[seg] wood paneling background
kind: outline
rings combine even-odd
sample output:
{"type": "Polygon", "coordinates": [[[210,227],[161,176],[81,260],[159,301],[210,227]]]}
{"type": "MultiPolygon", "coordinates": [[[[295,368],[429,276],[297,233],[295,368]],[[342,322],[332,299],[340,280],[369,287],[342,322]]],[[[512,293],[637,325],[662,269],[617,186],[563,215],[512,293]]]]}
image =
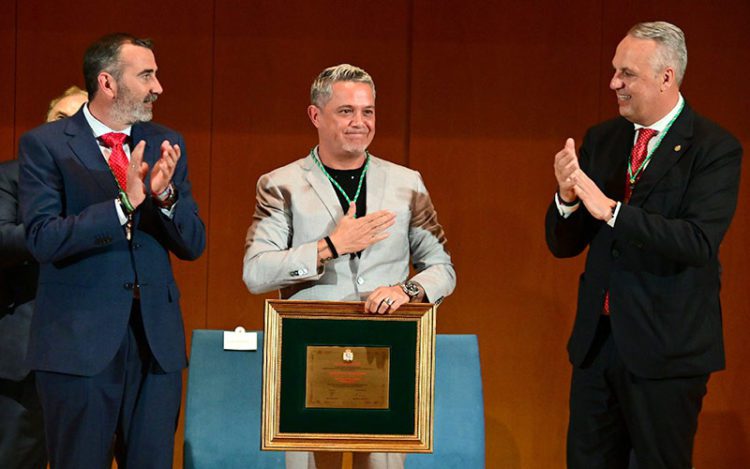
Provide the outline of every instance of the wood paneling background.
{"type": "MultiPolygon", "coordinates": [[[[543,235],[543,215],[555,188],[551,159],[569,135],[579,140],[590,125],[617,114],[616,102],[608,86],[614,48],[630,26],[640,20],[665,19],[680,25],[687,35],[690,60],[682,92],[696,110],[730,129],[748,148],[750,105],[743,86],[750,68],[749,3],[744,0],[722,2],[684,1],[456,1],[401,0],[390,2],[343,1],[193,0],[132,1],[116,13],[93,0],[61,3],[44,0],[5,1],[0,26],[0,160],[14,157],[18,136],[41,122],[49,100],[73,83],[82,86],[81,59],[86,46],[104,33],[121,30],[153,38],[164,94],[156,105],[156,120],[185,133],[191,178],[209,235],[208,250],[197,263],[174,262],[181,288],[187,333],[197,328],[262,328],[263,297],[249,295],[240,279],[244,237],[252,213],[256,178],[307,153],[317,137],[305,114],[311,81],[323,67],[346,61],[361,66],[372,74],[377,84],[378,130],[371,152],[421,171],[447,233],[458,274],[458,290],[440,307],[439,333],[478,333],[483,366],[488,468],[563,468],[570,368],[564,348],[573,319],[577,281],[583,259],[556,260],[547,252],[543,235]]],[[[750,350],[743,346],[750,323],[750,228],[747,215],[748,174],[745,168],[738,214],[722,247],[724,320],[728,369],[712,376],[699,427],[694,465],[699,468],[750,467],[750,402],[744,397],[750,385],[750,350]]],[[[181,432],[175,462],[181,467],[181,432]]]]}

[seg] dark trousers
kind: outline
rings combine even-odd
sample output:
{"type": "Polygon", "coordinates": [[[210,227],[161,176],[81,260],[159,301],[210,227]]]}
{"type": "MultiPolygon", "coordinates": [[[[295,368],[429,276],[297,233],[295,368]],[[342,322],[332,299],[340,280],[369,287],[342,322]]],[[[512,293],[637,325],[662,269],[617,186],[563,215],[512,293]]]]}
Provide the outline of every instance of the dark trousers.
{"type": "Polygon", "coordinates": [[[103,371],[93,376],[79,376],[48,372],[37,372],[37,385],[44,410],[46,435],[52,469],[110,468],[113,451],[120,469],[160,469],[172,467],[174,437],[180,406],[182,380],[180,372],[164,373],[153,358],[148,347],[141,321],[139,304],[136,300],[133,306],[129,328],[115,357],[103,371]]]}
{"type": "Polygon", "coordinates": [[[693,442],[709,375],[691,377],[660,379],[648,379],[635,376],[625,368],[611,334],[609,317],[602,316],[594,343],[583,366],[573,369],[570,398],[570,416],[567,447],[567,460],[569,469],[627,469],[631,453],[635,458],[639,469],[665,468],[674,469],[688,469],[692,467],[693,442]]]}
{"type": "Polygon", "coordinates": [[[20,381],[15,381],[0,379],[0,468],[7,469],[45,469],[47,464],[47,458],[45,446],[42,411],[35,385],[34,373],[30,373],[26,378],[20,381]]]}

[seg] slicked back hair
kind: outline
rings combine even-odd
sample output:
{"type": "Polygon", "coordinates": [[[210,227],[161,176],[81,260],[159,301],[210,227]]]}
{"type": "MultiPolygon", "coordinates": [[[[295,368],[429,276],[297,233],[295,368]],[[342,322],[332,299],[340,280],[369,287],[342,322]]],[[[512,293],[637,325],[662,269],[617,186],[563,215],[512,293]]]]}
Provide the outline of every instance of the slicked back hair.
{"type": "Polygon", "coordinates": [[[655,41],[659,45],[655,61],[652,65],[656,71],[658,71],[670,65],[675,71],[675,77],[679,86],[682,83],[687,65],[688,57],[684,32],[678,27],[670,23],[663,21],[656,21],[654,22],[645,22],[637,24],[630,29],[627,35],[640,39],[647,39],[655,41]]]}
{"type": "Polygon", "coordinates": [[[375,98],[375,87],[374,82],[369,74],[364,70],[358,67],[348,64],[341,64],[335,66],[329,67],[321,72],[312,84],[310,93],[311,103],[321,109],[329,101],[332,95],[332,85],[337,82],[354,82],[365,83],[370,86],[375,98]]]}

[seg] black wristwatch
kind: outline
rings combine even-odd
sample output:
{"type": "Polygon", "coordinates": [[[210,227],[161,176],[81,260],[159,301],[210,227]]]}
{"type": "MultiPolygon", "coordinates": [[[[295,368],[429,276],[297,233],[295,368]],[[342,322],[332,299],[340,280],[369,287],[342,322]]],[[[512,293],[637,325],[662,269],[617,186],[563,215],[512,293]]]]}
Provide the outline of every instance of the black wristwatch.
{"type": "Polygon", "coordinates": [[[410,297],[410,301],[414,299],[420,294],[420,286],[415,282],[406,280],[408,281],[399,284],[399,285],[406,295],[410,297]]]}

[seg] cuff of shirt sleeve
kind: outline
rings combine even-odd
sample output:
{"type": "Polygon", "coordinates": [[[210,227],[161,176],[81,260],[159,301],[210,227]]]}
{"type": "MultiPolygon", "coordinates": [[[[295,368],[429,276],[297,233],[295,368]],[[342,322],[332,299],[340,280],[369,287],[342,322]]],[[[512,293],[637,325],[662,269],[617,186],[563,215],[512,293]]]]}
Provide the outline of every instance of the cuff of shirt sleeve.
{"type": "Polygon", "coordinates": [[[615,225],[616,219],[619,213],[622,203],[618,201],[613,211],[613,214],[611,218],[606,222],[610,227],[614,227],[615,225]]]}
{"type": "Polygon", "coordinates": [[[176,206],[179,202],[179,200],[177,200],[168,208],[160,208],[160,211],[171,220],[174,216],[174,211],[176,206]]]}
{"type": "Polygon", "coordinates": [[[573,213],[579,209],[580,205],[580,200],[573,205],[569,205],[563,204],[559,197],[559,195],[556,191],[555,196],[555,202],[559,213],[562,218],[567,218],[573,213]]]}
{"type": "Polygon", "coordinates": [[[121,203],[117,198],[114,202],[119,221],[122,226],[123,226],[127,223],[128,219],[123,210],[121,203]]]}

